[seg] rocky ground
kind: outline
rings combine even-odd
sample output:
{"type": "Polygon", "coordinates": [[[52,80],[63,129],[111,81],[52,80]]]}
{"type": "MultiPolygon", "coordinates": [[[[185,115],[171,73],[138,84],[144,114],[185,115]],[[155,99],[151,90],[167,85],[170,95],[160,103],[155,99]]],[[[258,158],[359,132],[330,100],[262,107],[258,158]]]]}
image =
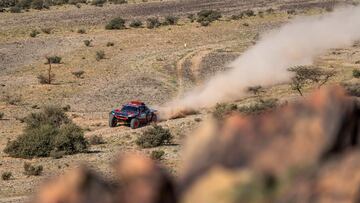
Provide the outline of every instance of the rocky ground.
{"type": "MultiPolygon", "coordinates": [[[[288,14],[286,10],[295,9],[298,15],[314,15],[325,12],[326,8],[335,2],[310,0],[298,1],[263,1],[233,0],[219,1],[198,0],[170,1],[140,3],[131,3],[123,5],[106,5],[101,8],[83,4],[80,9],[73,6],[59,6],[43,11],[31,11],[18,14],[0,12],[0,111],[5,113],[4,119],[0,120],[0,172],[12,171],[14,178],[9,181],[0,181],[0,201],[23,201],[24,197],[34,193],[35,186],[48,177],[60,174],[85,162],[109,178],[114,173],[109,166],[119,152],[129,152],[148,156],[153,149],[139,149],[133,140],[147,127],[135,130],[123,127],[113,129],[107,128],[107,116],[109,111],[123,103],[135,99],[144,101],[150,105],[156,107],[182,94],[196,85],[200,85],[216,73],[227,69],[226,65],[255,43],[258,36],[287,22],[295,15],[288,14]],[[106,144],[91,146],[89,153],[66,156],[62,159],[42,158],[27,160],[8,157],[3,151],[7,141],[13,139],[22,132],[24,125],[19,119],[32,112],[48,104],[63,106],[70,105],[69,116],[86,131],[85,136],[99,135],[105,138],[106,144]],[[122,30],[105,30],[104,26],[112,17],[120,16],[130,21],[134,19],[145,19],[150,16],[164,17],[169,14],[179,16],[180,20],[177,26],[163,26],[157,29],[133,28],[122,30]],[[185,17],[190,13],[195,13],[203,9],[217,9],[223,13],[222,19],[204,28],[196,22],[192,23],[185,17]],[[36,76],[46,72],[45,56],[57,55],[62,57],[62,63],[53,66],[55,81],[53,85],[40,85],[36,76]],[[28,177],[23,174],[23,165],[25,161],[44,165],[44,175],[39,177],[28,177]],[[258,11],[264,11],[269,8],[275,8],[274,13],[237,20],[230,20],[230,16],[247,9],[258,11]],[[32,29],[52,28],[51,34],[42,33],[34,38],[29,36],[32,29]],[[95,57],[97,51],[105,51],[105,59],[97,61],[95,57]],[[77,78],[71,73],[80,70],[85,72],[83,78],[77,78]],[[91,40],[92,45],[88,47],[84,45],[84,40],[91,40]],[[85,34],[78,33],[78,29],[85,29],[85,34]],[[12,105],[7,98],[17,100],[12,105]],[[113,42],[115,46],[105,46],[109,42],[113,42]]],[[[160,123],[171,130],[175,137],[174,145],[160,147],[166,154],[162,163],[169,168],[170,173],[177,177],[183,162],[180,156],[185,138],[191,136],[191,132],[210,116],[210,109],[203,109],[199,114],[160,123]]],[[[337,69],[337,75],[329,83],[338,83],[343,82],[358,83],[352,76],[352,69],[357,68],[360,57],[360,45],[356,45],[337,50],[332,50],[316,59],[316,65],[326,68],[331,67],[337,69]]],[[[273,97],[290,101],[299,97],[296,92],[291,91],[288,84],[284,84],[267,88],[266,97],[273,97]]],[[[255,98],[249,97],[237,102],[240,106],[252,102],[255,98]]],[[[334,3],[347,4],[354,1],[337,1],[334,3]]],[[[312,87],[308,87],[307,92],[311,91],[312,87]]]]}

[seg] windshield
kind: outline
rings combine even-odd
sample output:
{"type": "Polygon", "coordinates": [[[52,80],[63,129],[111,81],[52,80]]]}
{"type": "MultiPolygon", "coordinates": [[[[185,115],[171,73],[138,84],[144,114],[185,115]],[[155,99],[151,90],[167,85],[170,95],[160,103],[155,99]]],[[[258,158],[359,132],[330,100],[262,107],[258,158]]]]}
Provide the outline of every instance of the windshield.
{"type": "Polygon", "coordinates": [[[138,113],[138,108],[133,106],[124,106],[121,110],[122,113],[138,113]]]}

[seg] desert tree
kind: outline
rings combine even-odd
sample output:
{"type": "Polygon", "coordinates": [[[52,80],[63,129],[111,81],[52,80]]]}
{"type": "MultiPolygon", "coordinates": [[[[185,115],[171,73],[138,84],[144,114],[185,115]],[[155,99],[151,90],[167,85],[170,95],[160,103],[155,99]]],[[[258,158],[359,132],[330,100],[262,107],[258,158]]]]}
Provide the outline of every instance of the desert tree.
{"type": "Polygon", "coordinates": [[[318,88],[319,88],[329,81],[329,79],[335,76],[335,71],[331,70],[325,70],[312,66],[296,66],[288,69],[288,71],[295,73],[291,81],[291,87],[292,89],[297,91],[302,97],[303,95],[303,90],[306,85],[312,84],[316,84],[318,88]]]}
{"type": "Polygon", "coordinates": [[[39,82],[42,84],[51,84],[55,77],[55,74],[52,73],[52,66],[53,58],[51,57],[46,56],[45,59],[46,57],[46,63],[48,66],[48,73],[47,75],[43,75],[43,74],[38,75],[39,82]]]}
{"type": "Polygon", "coordinates": [[[261,94],[265,92],[265,91],[263,87],[259,85],[255,86],[251,86],[247,88],[247,92],[251,93],[256,97],[260,97],[261,94]]]}

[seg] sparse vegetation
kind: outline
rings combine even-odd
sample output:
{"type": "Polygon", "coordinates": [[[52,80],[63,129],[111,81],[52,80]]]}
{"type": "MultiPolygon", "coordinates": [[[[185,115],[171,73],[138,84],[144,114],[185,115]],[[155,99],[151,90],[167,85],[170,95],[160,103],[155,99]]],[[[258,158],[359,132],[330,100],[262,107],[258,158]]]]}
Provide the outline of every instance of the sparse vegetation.
{"type": "Polygon", "coordinates": [[[246,10],[244,11],[243,12],[243,16],[251,17],[256,16],[255,12],[252,10],[246,10]]]}
{"type": "Polygon", "coordinates": [[[238,109],[237,105],[235,104],[217,103],[214,110],[212,113],[213,117],[218,120],[222,120],[223,119],[230,114],[238,109]]]}
{"type": "Polygon", "coordinates": [[[0,119],[1,121],[4,117],[4,113],[2,112],[0,112],[0,119]]]}
{"type": "Polygon", "coordinates": [[[77,30],[77,33],[82,34],[86,34],[86,30],[83,28],[81,28],[77,30]]]}
{"type": "Polygon", "coordinates": [[[356,97],[360,97],[360,85],[359,83],[353,84],[345,84],[347,83],[341,85],[345,88],[345,89],[348,95],[356,97]]]}
{"type": "Polygon", "coordinates": [[[187,17],[190,21],[192,23],[196,20],[196,16],[195,15],[191,13],[192,14],[188,14],[187,17]]]}
{"type": "Polygon", "coordinates": [[[101,7],[106,3],[106,0],[94,0],[90,3],[93,5],[101,7]]]}
{"type": "Polygon", "coordinates": [[[146,22],[147,22],[147,28],[150,29],[156,28],[160,26],[161,24],[158,18],[156,17],[151,17],[149,18],[148,18],[146,22]]]}
{"type": "Polygon", "coordinates": [[[41,31],[46,34],[51,34],[53,29],[54,28],[47,27],[45,28],[41,28],[41,31]]]}
{"type": "Polygon", "coordinates": [[[1,176],[2,180],[6,181],[11,179],[12,175],[13,174],[9,171],[4,171],[6,172],[3,172],[1,176]]]}
{"type": "Polygon", "coordinates": [[[254,96],[258,97],[261,93],[265,92],[262,86],[251,86],[253,87],[248,87],[247,91],[253,94],[254,96]]]}
{"type": "Polygon", "coordinates": [[[164,21],[163,24],[164,25],[176,25],[179,19],[179,18],[175,16],[169,15],[170,16],[166,16],[164,21]]]}
{"type": "Polygon", "coordinates": [[[136,140],[136,144],[139,146],[143,148],[148,148],[157,147],[166,144],[170,144],[173,138],[172,134],[171,134],[169,129],[166,129],[161,126],[157,125],[153,125],[143,132],[136,140]]]}
{"type": "Polygon", "coordinates": [[[85,71],[81,70],[77,71],[72,72],[72,74],[77,78],[83,78],[83,76],[85,73],[85,71]]]}
{"type": "Polygon", "coordinates": [[[4,102],[10,105],[17,105],[22,101],[21,96],[22,95],[14,94],[5,94],[2,99],[4,102]]]}
{"type": "Polygon", "coordinates": [[[46,64],[60,64],[62,59],[62,57],[56,56],[48,56],[50,57],[46,57],[46,64]]]}
{"type": "Polygon", "coordinates": [[[109,0],[109,2],[116,4],[124,4],[128,3],[127,0],[109,0]]]}
{"type": "Polygon", "coordinates": [[[31,31],[30,36],[31,37],[35,38],[38,34],[39,34],[41,33],[37,30],[35,29],[31,31]]]}
{"type": "Polygon", "coordinates": [[[24,174],[28,176],[40,176],[42,174],[43,170],[43,166],[41,165],[33,165],[29,163],[25,162],[23,168],[24,166],[24,174]]]}
{"type": "Polygon", "coordinates": [[[206,26],[208,25],[212,22],[218,20],[222,17],[221,13],[219,11],[211,10],[201,10],[197,15],[197,22],[199,22],[202,26],[206,26]]]}
{"type": "Polygon", "coordinates": [[[238,110],[240,113],[248,115],[251,114],[259,114],[273,109],[277,107],[278,105],[278,100],[276,99],[261,99],[255,103],[250,105],[244,106],[239,107],[238,110]]]}
{"type": "Polygon", "coordinates": [[[162,160],[164,155],[165,155],[165,152],[162,150],[155,150],[151,152],[150,157],[154,160],[158,160],[158,161],[162,160]]]}
{"type": "Polygon", "coordinates": [[[37,113],[30,113],[24,120],[27,125],[22,135],[18,136],[15,140],[9,142],[3,151],[13,157],[27,158],[40,157],[45,157],[49,156],[51,151],[57,151],[64,152],[64,154],[75,154],[84,151],[87,147],[87,143],[83,135],[83,131],[68,118],[63,109],[57,107],[49,106],[37,113]]]}
{"type": "Polygon", "coordinates": [[[143,24],[141,20],[137,19],[136,19],[132,21],[129,26],[134,28],[138,28],[142,27],[143,24]]]}
{"type": "Polygon", "coordinates": [[[105,58],[105,52],[101,50],[99,51],[97,51],[96,54],[96,60],[99,61],[105,58]]]}
{"type": "Polygon", "coordinates": [[[109,47],[111,47],[115,45],[113,42],[107,42],[106,46],[109,47]]]}
{"type": "Polygon", "coordinates": [[[88,47],[91,46],[91,40],[85,40],[83,41],[85,45],[86,46],[88,47]]]}
{"type": "Polygon", "coordinates": [[[88,140],[91,145],[95,145],[104,144],[105,142],[102,136],[96,135],[92,135],[94,136],[90,136],[88,139],[88,140]]]}
{"type": "Polygon", "coordinates": [[[125,22],[126,22],[123,18],[119,17],[112,19],[105,27],[105,29],[110,30],[123,29],[127,28],[125,26],[125,22]]]}
{"type": "Polygon", "coordinates": [[[360,70],[358,69],[354,69],[352,73],[353,77],[356,78],[360,78],[360,70]]]}
{"type": "Polygon", "coordinates": [[[8,10],[12,13],[21,13],[22,9],[21,8],[17,6],[14,6],[12,7],[8,10]]]}
{"type": "Polygon", "coordinates": [[[306,85],[315,83],[316,84],[320,87],[326,83],[331,77],[335,76],[335,72],[331,71],[323,70],[319,68],[308,66],[297,66],[289,69],[288,68],[289,71],[294,73],[295,74],[293,78],[292,79],[291,87],[292,89],[297,91],[302,97],[303,95],[302,90],[306,85]]]}

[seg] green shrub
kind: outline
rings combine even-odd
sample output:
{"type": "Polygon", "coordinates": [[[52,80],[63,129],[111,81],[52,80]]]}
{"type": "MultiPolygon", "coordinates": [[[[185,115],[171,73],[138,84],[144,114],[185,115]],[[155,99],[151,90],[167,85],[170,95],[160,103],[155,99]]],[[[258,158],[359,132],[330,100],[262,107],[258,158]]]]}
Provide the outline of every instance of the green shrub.
{"type": "Polygon", "coordinates": [[[124,4],[128,3],[127,0],[109,0],[109,2],[116,4],[124,4]]]}
{"type": "Polygon", "coordinates": [[[144,148],[150,148],[160,146],[164,144],[168,144],[172,142],[173,137],[169,129],[166,129],[161,126],[157,125],[153,125],[153,126],[144,131],[136,140],[136,144],[141,147],[144,148]]]}
{"type": "Polygon", "coordinates": [[[52,151],[60,152],[64,152],[64,154],[72,154],[84,151],[87,147],[87,143],[83,135],[81,128],[72,123],[70,119],[67,116],[62,108],[49,106],[51,107],[46,107],[41,111],[36,113],[32,113],[25,117],[24,121],[27,125],[22,135],[18,136],[15,140],[8,142],[8,143],[3,151],[13,157],[27,158],[38,157],[48,157],[52,151]]]}
{"type": "Polygon", "coordinates": [[[12,175],[12,173],[8,171],[4,172],[3,172],[1,176],[2,180],[6,181],[11,179],[12,175]]]}
{"type": "Polygon", "coordinates": [[[353,77],[358,78],[360,78],[360,70],[358,69],[354,69],[352,73],[353,75],[353,77]]]}
{"type": "Polygon", "coordinates": [[[17,6],[14,6],[12,7],[8,10],[12,13],[21,13],[22,9],[21,8],[17,6]]]}
{"type": "Polygon", "coordinates": [[[94,135],[90,137],[89,136],[88,140],[91,145],[95,145],[104,144],[105,142],[102,136],[94,135]]]}
{"type": "Polygon", "coordinates": [[[125,22],[126,22],[123,18],[119,17],[112,19],[105,27],[105,29],[110,30],[120,29],[124,29],[126,28],[125,26],[125,22]]]}
{"type": "Polygon", "coordinates": [[[86,30],[83,28],[81,28],[77,30],[77,33],[82,34],[86,34],[86,30]]]}
{"type": "Polygon", "coordinates": [[[219,11],[211,10],[201,10],[197,15],[197,22],[201,23],[202,26],[206,26],[210,24],[212,22],[218,20],[222,17],[221,13],[219,11]]]}
{"type": "Polygon", "coordinates": [[[71,73],[77,78],[83,78],[83,76],[85,72],[86,71],[80,70],[79,71],[75,71],[71,73]]]}
{"type": "Polygon", "coordinates": [[[227,104],[223,103],[219,104],[220,103],[216,104],[214,111],[212,113],[213,117],[218,120],[222,120],[223,119],[228,115],[233,112],[237,110],[237,108],[238,108],[236,104],[227,104]]]}
{"type": "Polygon", "coordinates": [[[156,17],[151,17],[146,20],[147,24],[147,28],[150,29],[156,28],[160,26],[161,24],[158,18],[156,17]]]}
{"type": "Polygon", "coordinates": [[[4,113],[2,112],[0,112],[0,120],[2,120],[4,116],[4,113]]]}
{"type": "Polygon", "coordinates": [[[102,7],[105,2],[106,4],[106,0],[94,0],[90,3],[93,5],[97,6],[102,7]]]}
{"type": "Polygon", "coordinates": [[[134,28],[138,28],[142,27],[143,24],[141,20],[137,19],[133,20],[129,25],[129,26],[134,28]]]}
{"type": "Polygon", "coordinates": [[[170,16],[166,16],[164,21],[163,24],[164,25],[176,25],[179,19],[179,17],[168,15],[170,16]]]}
{"type": "Polygon", "coordinates": [[[105,52],[101,50],[99,51],[97,51],[96,54],[96,60],[99,61],[105,58],[105,52]]]}
{"type": "Polygon", "coordinates": [[[33,38],[37,36],[37,35],[41,33],[37,30],[35,29],[31,31],[30,36],[30,37],[34,37],[33,38]]]}
{"type": "Polygon", "coordinates": [[[115,45],[113,42],[107,42],[106,46],[109,47],[111,47],[115,45]]]}
{"type": "Polygon", "coordinates": [[[55,64],[60,64],[62,59],[62,57],[56,56],[50,56],[46,58],[47,60],[47,65],[48,63],[55,64]]]}
{"type": "Polygon", "coordinates": [[[40,176],[42,174],[43,170],[43,166],[41,165],[32,165],[29,163],[25,162],[24,165],[24,174],[28,176],[40,176]]]}
{"type": "Polygon", "coordinates": [[[86,46],[88,47],[91,46],[91,40],[85,40],[83,41],[85,45],[86,46]]]}
{"type": "Polygon", "coordinates": [[[277,107],[278,105],[278,100],[276,99],[270,99],[262,100],[261,98],[261,100],[257,102],[254,104],[246,106],[243,106],[238,109],[239,112],[247,115],[252,114],[260,114],[267,111],[271,110],[277,107]]]}
{"type": "Polygon", "coordinates": [[[162,150],[155,150],[151,152],[150,157],[151,158],[154,160],[162,160],[162,159],[165,154],[166,153],[162,150]]]}

